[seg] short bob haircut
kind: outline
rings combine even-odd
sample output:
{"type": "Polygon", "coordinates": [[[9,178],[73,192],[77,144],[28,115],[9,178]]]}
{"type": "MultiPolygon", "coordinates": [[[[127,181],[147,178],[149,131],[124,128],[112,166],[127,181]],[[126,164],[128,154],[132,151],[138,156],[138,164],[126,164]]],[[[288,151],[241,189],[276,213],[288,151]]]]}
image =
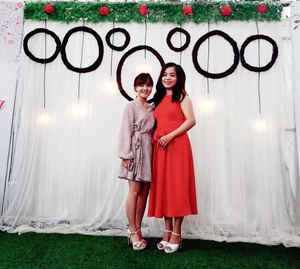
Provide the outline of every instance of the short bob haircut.
{"type": "Polygon", "coordinates": [[[134,87],[141,85],[147,84],[148,85],[152,87],[153,85],[153,80],[150,74],[148,73],[140,73],[139,76],[138,74],[134,80],[134,87]]]}

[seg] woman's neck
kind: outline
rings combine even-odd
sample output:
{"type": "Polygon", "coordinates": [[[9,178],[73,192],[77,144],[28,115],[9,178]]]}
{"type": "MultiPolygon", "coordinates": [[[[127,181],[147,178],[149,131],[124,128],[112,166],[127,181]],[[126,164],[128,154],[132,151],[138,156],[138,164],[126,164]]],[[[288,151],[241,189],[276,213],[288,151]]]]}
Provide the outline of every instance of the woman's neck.
{"type": "Polygon", "coordinates": [[[166,89],[166,95],[173,95],[173,89],[166,89]]]}
{"type": "Polygon", "coordinates": [[[147,104],[147,99],[143,98],[139,96],[136,97],[136,102],[142,106],[146,106],[147,104]]]}

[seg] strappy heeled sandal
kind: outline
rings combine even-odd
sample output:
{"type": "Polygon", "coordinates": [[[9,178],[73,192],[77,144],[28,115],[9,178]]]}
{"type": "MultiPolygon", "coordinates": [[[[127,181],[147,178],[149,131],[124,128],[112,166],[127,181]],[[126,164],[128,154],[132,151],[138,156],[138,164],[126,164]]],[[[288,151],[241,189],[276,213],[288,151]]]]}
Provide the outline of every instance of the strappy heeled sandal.
{"type": "MultiPolygon", "coordinates": [[[[161,241],[156,245],[158,250],[163,250],[168,243],[168,241],[163,240],[161,241]]],[[[172,233],[172,231],[168,230],[164,230],[164,234],[165,232],[168,233],[172,233]]]]}
{"type": "Polygon", "coordinates": [[[138,230],[133,232],[128,229],[128,245],[130,246],[132,245],[133,250],[142,250],[146,248],[146,247],[145,243],[141,240],[137,241],[133,241],[131,240],[131,236],[138,233],[138,230]]]}
{"type": "MultiPolygon", "coordinates": [[[[143,237],[141,241],[145,244],[145,247],[149,246],[148,245],[147,241],[146,241],[143,237]]],[[[139,227],[137,230],[138,234],[139,232],[141,237],[142,237],[141,230],[139,227]]]]}
{"type": "MultiPolygon", "coordinates": [[[[164,249],[165,253],[173,253],[177,251],[182,249],[182,238],[180,238],[180,242],[177,244],[169,243],[166,245],[164,249]]],[[[180,237],[181,237],[181,234],[179,234],[172,232],[172,236],[173,235],[180,237]]]]}

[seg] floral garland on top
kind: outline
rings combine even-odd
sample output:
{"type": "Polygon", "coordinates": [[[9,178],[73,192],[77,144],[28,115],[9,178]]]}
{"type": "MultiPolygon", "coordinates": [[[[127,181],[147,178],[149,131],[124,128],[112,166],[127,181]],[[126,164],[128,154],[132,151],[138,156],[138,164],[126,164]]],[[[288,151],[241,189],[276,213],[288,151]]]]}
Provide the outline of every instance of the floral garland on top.
{"type": "Polygon", "coordinates": [[[180,24],[188,22],[201,23],[210,21],[211,22],[239,20],[240,21],[256,20],[261,21],[279,21],[281,18],[281,14],[283,7],[281,3],[276,1],[256,1],[230,2],[232,1],[176,3],[168,3],[150,2],[146,3],[128,2],[77,2],[27,2],[25,6],[24,15],[24,19],[35,20],[53,20],[68,23],[83,20],[94,23],[111,21],[124,23],[131,22],[143,23],[146,18],[148,22],[157,23],[176,23],[180,24]]]}

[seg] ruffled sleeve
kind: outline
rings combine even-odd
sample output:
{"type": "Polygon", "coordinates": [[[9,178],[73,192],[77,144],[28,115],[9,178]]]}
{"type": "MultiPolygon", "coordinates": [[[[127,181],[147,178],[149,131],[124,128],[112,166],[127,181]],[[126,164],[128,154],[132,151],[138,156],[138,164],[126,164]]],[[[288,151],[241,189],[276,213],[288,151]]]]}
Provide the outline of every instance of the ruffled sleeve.
{"type": "Polygon", "coordinates": [[[133,159],[134,155],[132,149],[132,138],[133,134],[134,118],[134,112],[131,105],[130,101],[126,106],[124,112],[121,126],[119,136],[119,147],[118,149],[119,157],[123,159],[133,159]]]}

